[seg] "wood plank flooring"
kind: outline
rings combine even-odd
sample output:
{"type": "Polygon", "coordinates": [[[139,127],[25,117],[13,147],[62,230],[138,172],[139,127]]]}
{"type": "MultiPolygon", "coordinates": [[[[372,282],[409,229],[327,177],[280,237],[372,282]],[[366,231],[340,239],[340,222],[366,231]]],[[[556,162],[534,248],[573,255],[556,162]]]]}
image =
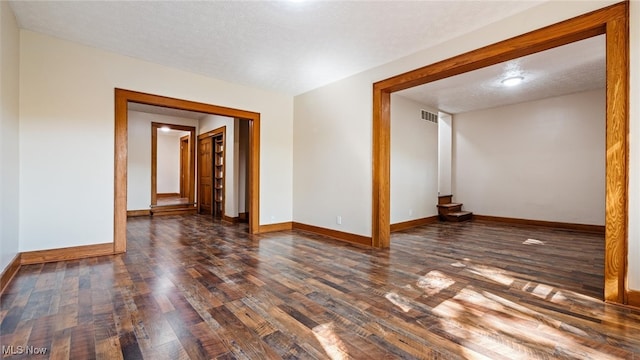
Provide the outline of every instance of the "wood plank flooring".
{"type": "Polygon", "coordinates": [[[433,224],[392,234],[392,248],[379,250],[342,243],[309,233],[289,231],[253,236],[246,234],[246,224],[227,225],[202,215],[128,219],[128,253],[121,255],[22,267],[0,300],[0,340],[5,358],[68,359],[502,359],[640,359],[640,311],[603,303],[603,235],[563,230],[515,227],[483,221],[433,224]]]}

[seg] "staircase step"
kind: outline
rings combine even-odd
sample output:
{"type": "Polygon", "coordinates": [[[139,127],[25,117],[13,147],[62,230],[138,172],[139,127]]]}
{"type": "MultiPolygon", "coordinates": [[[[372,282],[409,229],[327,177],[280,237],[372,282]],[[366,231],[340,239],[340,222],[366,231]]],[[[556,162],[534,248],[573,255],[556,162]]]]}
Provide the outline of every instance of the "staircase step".
{"type": "Polygon", "coordinates": [[[460,207],[464,204],[460,203],[449,203],[445,204],[438,204],[437,207],[440,208],[449,208],[460,207]]]}
{"type": "Polygon", "coordinates": [[[458,211],[456,212],[452,212],[444,215],[447,221],[454,221],[459,222],[469,220],[472,218],[472,212],[466,211],[458,211]]]}
{"type": "Polygon", "coordinates": [[[442,195],[438,197],[438,204],[447,204],[452,202],[452,195],[442,195]]]}
{"type": "Polygon", "coordinates": [[[197,214],[197,208],[190,206],[192,207],[184,207],[178,208],[174,207],[164,208],[155,208],[151,210],[151,216],[173,215],[174,215],[197,214]]]}
{"type": "Polygon", "coordinates": [[[448,214],[462,211],[462,204],[448,204],[444,205],[438,205],[438,214],[442,217],[447,215],[448,214]]]}

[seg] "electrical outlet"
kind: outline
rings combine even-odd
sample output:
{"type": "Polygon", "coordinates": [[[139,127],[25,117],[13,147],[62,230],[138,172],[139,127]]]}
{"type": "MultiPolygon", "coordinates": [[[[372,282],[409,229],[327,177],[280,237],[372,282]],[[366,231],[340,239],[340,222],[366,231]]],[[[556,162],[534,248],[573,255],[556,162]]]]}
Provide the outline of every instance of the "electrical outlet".
{"type": "Polygon", "coordinates": [[[409,209],[409,216],[412,216],[413,214],[413,209],[409,209]]]}
{"type": "Polygon", "coordinates": [[[336,218],[336,222],[339,226],[340,225],[342,224],[342,220],[341,216],[337,216],[336,218]]]}

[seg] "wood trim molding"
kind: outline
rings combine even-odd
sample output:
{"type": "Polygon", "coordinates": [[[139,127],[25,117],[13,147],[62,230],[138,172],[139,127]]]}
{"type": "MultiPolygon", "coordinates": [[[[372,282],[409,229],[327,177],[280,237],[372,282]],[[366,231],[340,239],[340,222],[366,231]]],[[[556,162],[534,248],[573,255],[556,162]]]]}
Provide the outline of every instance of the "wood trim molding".
{"type": "Polygon", "coordinates": [[[339,240],[360,245],[371,246],[371,238],[365,236],[344,232],[326,228],[294,222],[293,223],[293,230],[299,230],[304,231],[316,234],[333,238],[339,240]]]}
{"type": "Polygon", "coordinates": [[[178,197],[181,195],[178,193],[157,193],[157,198],[165,198],[178,197]]]}
{"type": "Polygon", "coordinates": [[[23,252],[21,255],[21,265],[35,264],[61,261],[74,260],[91,257],[108,255],[112,255],[115,253],[113,243],[104,243],[102,244],[97,244],[71,247],[54,249],[23,252]]]}
{"type": "Polygon", "coordinates": [[[502,217],[482,215],[474,214],[472,219],[476,220],[491,221],[524,226],[536,226],[572,230],[601,234],[605,234],[605,226],[601,225],[580,224],[572,223],[557,222],[537,220],[522,219],[516,218],[502,217]]]}
{"type": "Polygon", "coordinates": [[[640,291],[636,290],[629,290],[627,295],[628,299],[628,305],[640,308],[640,291]]]}
{"type": "Polygon", "coordinates": [[[389,247],[390,243],[390,171],[390,93],[488,66],[602,34],[606,34],[607,69],[606,74],[607,103],[606,116],[606,194],[604,300],[624,304],[626,300],[627,255],[628,205],[628,122],[629,86],[629,2],[622,2],[617,4],[564,21],[411,71],[377,82],[373,84],[373,125],[372,232],[372,245],[376,247],[389,247]]]}
{"type": "Polygon", "coordinates": [[[606,131],[605,216],[606,235],[605,240],[605,271],[604,298],[609,301],[626,304],[628,290],[627,285],[627,266],[628,250],[627,246],[628,228],[628,201],[629,163],[628,159],[629,145],[628,139],[629,93],[629,3],[627,2],[618,7],[622,13],[606,22],[606,74],[607,79],[606,94],[607,111],[606,116],[606,131]]]}
{"type": "Polygon", "coordinates": [[[127,210],[127,217],[134,217],[151,216],[151,210],[149,209],[144,209],[142,210],[127,210]]]}
{"type": "Polygon", "coordinates": [[[292,222],[285,222],[281,223],[276,223],[272,224],[260,225],[260,233],[263,233],[274,232],[292,230],[293,227],[292,222]]]}
{"type": "Polygon", "coordinates": [[[10,282],[18,271],[21,265],[21,255],[22,254],[18,253],[5,269],[0,276],[0,295],[2,295],[5,289],[10,282]]]}
{"type": "Polygon", "coordinates": [[[392,224],[390,226],[390,231],[392,232],[404,230],[433,223],[438,222],[438,215],[434,215],[434,216],[423,218],[392,224]]]}
{"type": "Polygon", "coordinates": [[[239,217],[234,217],[228,216],[225,214],[222,215],[222,220],[231,223],[238,223],[240,221],[239,217]]]}
{"type": "Polygon", "coordinates": [[[197,214],[197,207],[170,208],[164,207],[157,207],[151,210],[150,215],[155,217],[160,216],[184,215],[193,214],[197,214]]]}
{"type": "Polygon", "coordinates": [[[208,137],[212,137],[217,135],[226,133],[226,125],[209,131],[198,135],[196,139],[201,140],[208,137]]]}
{"type": "Polygon", "coordinates": [[[115,117],[114,124],[115,128],[114,145],[114,236],[113,249],[115,253],[126,252],[126,226],[127,210],[126,206],[127,194],[127,168],[128,124],[127,103],[132,102],[200,112],[237,118],[249,121],[249,163],[247,176],[249,203],[249,232],[254,234],[260,231],[259,221],[260,212],[259,199],[260,181],[259,177],[260,167],[260,113],[190,101],[116,88],[114,92],[115,117]]]}
{"type": "Polygon", "coordinates": [[[157,205],[157,139],[158,135],[157,134],[159,126],[156,125],[156,123],[152,123],[151,126],[151,184],[150,207],[157,205]]]}

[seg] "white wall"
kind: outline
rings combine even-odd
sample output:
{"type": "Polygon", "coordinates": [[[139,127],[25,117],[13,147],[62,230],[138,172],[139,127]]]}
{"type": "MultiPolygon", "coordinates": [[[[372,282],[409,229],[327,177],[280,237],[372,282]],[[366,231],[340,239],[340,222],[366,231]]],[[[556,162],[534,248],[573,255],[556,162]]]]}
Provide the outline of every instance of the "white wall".
{"type": "Polygon", "coordinates": [[[504,217],[583,224],[604,225],[605,215],[605,148],[606,104],[605,89],[597,90],[489,109],[458,114],[453,117],[453,190],[455,201],[464,203],[464,208],[477,214],[504,217]]]}
{"type": "Polygon", "coordinates": [[[295,98],[294,147],[294,221],[306,224],[367,236],[371,236],[371,163],[372,159],[371,144],[371,109],[372,103],[371,80],[356,76],[323,87],[295,98]],[[336,216],[341,216],[343,224],[337,224],[336,216]]]}
{"type": "MultiPolygon", "coordinates": [[[[127,210],[142,210],[149,209],[151,201],[151,123],[155,122],[179,125],[198,127],[198,121],[193,119],[189,119],[170,116],[146,113],[135,111],[128,111],[128,151],[127,174],[127,210]]],[[[157,183],[157,192],[163,192],[160,187],[160,183],[157,183]]],[[[157,169],[158,175],[160,174],[160,169],[157,169]]]]}
{"type": "Polygon", "coordinates": [[[438,195],[443,196],[452,195],[452,115],[442,112],[438,112],[438,195]]]}
{"type": "Polygon", "coordinates": [[[20,204],[20,251],[26,251],[113,242],[114,157],[114,87],[258,112],[261,114],[260,205],[260,224],[269,224],[272,215],[277,222],[292,220],[292,144],[293,100],[290,96],[239,85],[115,54],[28,31],[22,29],[20,49],[20,163],[21,169],[20,204]],[[91,211],[77,211],[85,208],[91,211]]]}
{"type": "Polygon", "coordinates": [[[0,182],[0,272],[4,270],[14,258],[19,250],[19,175],[20,171],[19,162],[19,59],[19,30],[13,12],[6,1],[0,1],[0,104],[1,108],[0,115],[0,167],[1,171],[0,182]]]}
{"type": "Polygon", "coordinates": [[[617,1],[596,2],[545,2],[526,11],[454,39],[390,63],[341,80],[295,97],[294,150],[294,221],[367,236],[371,236],[372,176],[372,84],[377,81],[491,44],[612,4],[617,1]],[[342,225],[336,225],[335,216],[342,215],[342,225]]]}
{"type": "Polygon", "coordinates": [[[438,124],[421,119],[421,109],[437,113],[437,111],[425,105],[392,93],[391,102],[391,162],[390,185],[391,224],[433,216],[437,215],[438,191],[438,124]]]}
{"type": "Polygon", "coordinates": [[[170,133],[166,134],[159,131],[157,139],[157,193],[180,193],[180,137],[189,132],[179,133],[170,133]]]}

